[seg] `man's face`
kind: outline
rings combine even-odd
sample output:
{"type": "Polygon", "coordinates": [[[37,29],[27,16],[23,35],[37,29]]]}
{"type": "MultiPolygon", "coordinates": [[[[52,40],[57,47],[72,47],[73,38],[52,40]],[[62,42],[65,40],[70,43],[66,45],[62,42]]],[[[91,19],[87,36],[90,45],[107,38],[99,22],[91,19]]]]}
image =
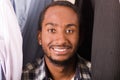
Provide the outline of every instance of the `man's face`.
{"type": "Polygon", "coordinates": [[[58,62],[63,62],[70,59],[75,53],[78,43],[79,35],[79,27],[77,15],[71,8],[60,6],[56,6],[48,8],[48,10],[46,11],[42,25],[42,29],[38,36],[39,43],[43,44],[42,45],[42,47],[45,53],[45,59],[47,59],[58,62]]]}

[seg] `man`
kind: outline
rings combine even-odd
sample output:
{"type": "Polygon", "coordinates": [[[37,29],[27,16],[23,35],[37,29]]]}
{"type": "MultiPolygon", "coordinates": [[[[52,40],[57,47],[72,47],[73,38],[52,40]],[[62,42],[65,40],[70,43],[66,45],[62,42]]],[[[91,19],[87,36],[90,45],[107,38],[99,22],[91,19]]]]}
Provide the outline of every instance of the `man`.
{"type": "Polygon", "coordinates": [[[80,42],[78,41],[81,40],[81,36],[78,35],[81,34],[82,26],[80,26],[79,21],[79,14],[77,9],[74,5],[69,2],[65,1],[57,1],[50,4],[50,5],[45,8],[41,14],[39,24],[38,41],[39,43],[42,47],[44,52],[44,56],[43,59],[37,59],[37,62],[34,62],[34,64],[27,64],[23,71],[22,78],[22,80],[91,80],[90,67],[90,63],[81,58],[77,53],[77,48],[80,42]]]}

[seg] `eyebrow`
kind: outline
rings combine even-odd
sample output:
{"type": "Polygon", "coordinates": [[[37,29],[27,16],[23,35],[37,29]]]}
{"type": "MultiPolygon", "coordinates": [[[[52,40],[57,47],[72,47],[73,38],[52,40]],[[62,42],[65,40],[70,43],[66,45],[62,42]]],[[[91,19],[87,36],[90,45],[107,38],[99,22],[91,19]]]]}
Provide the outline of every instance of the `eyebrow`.
{"type": "Polygon", "coordinates": [[[77,25],[75,24],[68,24],[65,26],[70,27],[77,27],[77,25]]]}
{"type": "MultiPolygon", "coordinates": [[[[77,25],[75,24],[71,24],[73,23],[65,25],[67,27],[77,27],[77,25]]],[[[54,23],[46,23],[45,26],[50,25],[54,27],[58,25],[54,23]]]]}
{"type": "Polygon", "coordinates": [[[50,23],[46,23],[45,26],[49,25],[56,26],[58,24],[50,23]]]}

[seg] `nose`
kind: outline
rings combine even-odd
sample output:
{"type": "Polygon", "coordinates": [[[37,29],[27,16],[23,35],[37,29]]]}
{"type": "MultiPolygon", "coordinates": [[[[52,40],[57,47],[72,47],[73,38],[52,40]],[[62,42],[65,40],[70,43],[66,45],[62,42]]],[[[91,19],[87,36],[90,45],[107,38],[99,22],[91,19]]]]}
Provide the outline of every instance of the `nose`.
{"type": "Polygon", "coordinates": [[[56,43],[60,45],[66,44],[68,42],[67,37],[65,34],[65,33],[62,32],[60,33],[55,36],[56,38],[56,43]]]}

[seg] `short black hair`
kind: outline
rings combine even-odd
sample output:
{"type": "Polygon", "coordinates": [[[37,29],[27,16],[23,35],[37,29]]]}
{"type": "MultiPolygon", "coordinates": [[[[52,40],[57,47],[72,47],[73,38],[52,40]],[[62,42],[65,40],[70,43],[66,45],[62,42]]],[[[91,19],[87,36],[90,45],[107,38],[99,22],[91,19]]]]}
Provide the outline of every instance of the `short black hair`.
{"type": "Polygon", "coordinates": [[[43,10],[40,15],[38,25],[38,27],[39,25],[38,30],[42,30],[42,23],[44,19],[45,14],[48,8],[55,6],[62,6],[71,8],[77,15],[78,17],[78,22],[80,22],[80,15],[78,7],[75,6],[75,5],[68,1],[55,1],[53,2],[43,9],[43,10]]]}

